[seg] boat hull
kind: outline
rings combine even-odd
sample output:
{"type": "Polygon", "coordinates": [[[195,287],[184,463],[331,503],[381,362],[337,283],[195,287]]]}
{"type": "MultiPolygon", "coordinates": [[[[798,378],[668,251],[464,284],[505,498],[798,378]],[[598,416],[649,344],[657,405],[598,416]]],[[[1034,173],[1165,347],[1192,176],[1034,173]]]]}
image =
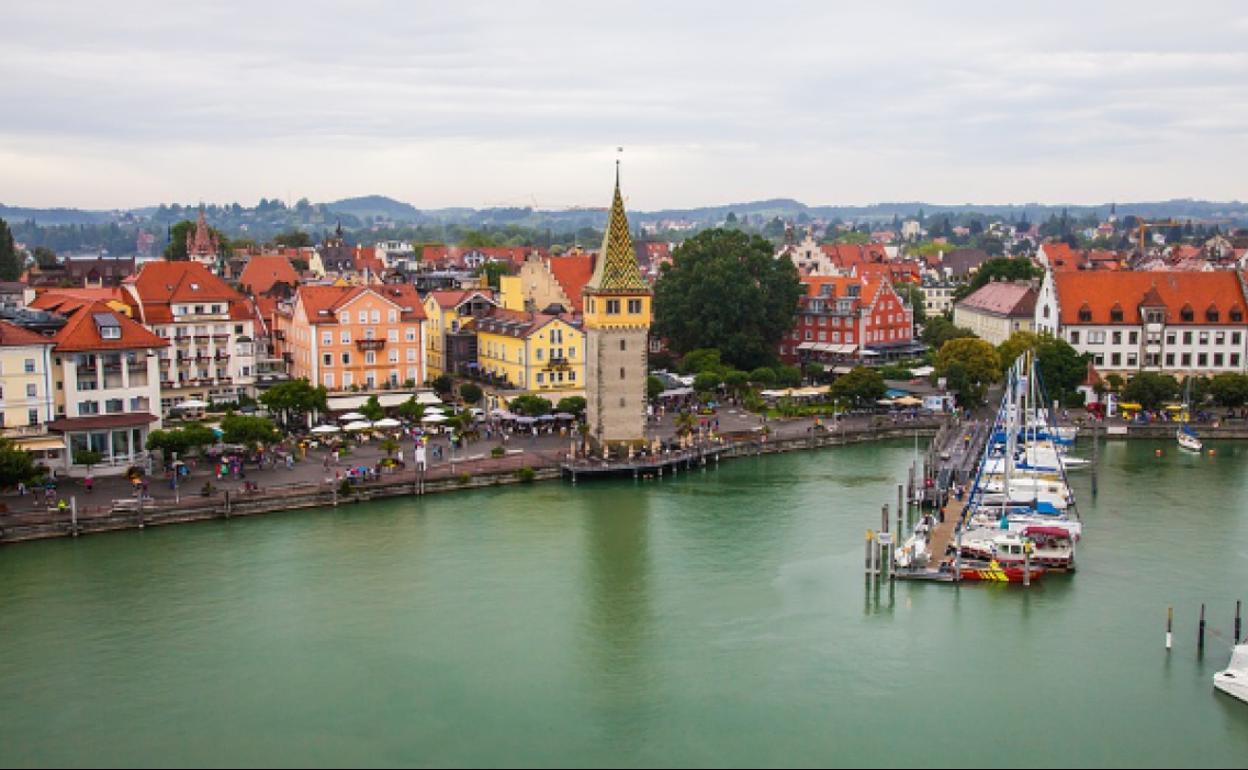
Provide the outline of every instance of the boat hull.
{"type": "MultiPolygon", "coordinates": [[[[981,566],[962,566],[960,574],[962,581],[998,582],[1007,583],[1024,583],[1024,567],[1003,566],[994,564],[988,564],[981,566]]],[[[1043,567],[1032,566],[1030,578],[1032,582],[1040,579],[1047,572],[1043,567]]]]}

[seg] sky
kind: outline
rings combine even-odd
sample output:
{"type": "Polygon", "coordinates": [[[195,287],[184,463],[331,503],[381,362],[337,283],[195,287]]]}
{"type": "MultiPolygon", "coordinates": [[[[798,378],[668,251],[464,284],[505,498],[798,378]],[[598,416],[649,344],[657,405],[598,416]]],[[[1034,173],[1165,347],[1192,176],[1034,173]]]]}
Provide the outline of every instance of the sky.
{"type": "Polygon", "coordinates": [[[0,202],[10,205],[124,208],[172,201],[253,204],[262,197],[324,201],[365,194],[385,194],[423,208],[509,206],[607,206],[618,147],[622,146],[622,182],[631,209],[651,210],[791,197],[813,205],[919,200],[938,203],[1091,203],[1179,198],[1244,199],[1248,170],[1248,4],[1232,2],[1014,3],[774,2],[350,2],[44,2],[5,0],[0,10],[6,32],[0,55],[0,202]]]}

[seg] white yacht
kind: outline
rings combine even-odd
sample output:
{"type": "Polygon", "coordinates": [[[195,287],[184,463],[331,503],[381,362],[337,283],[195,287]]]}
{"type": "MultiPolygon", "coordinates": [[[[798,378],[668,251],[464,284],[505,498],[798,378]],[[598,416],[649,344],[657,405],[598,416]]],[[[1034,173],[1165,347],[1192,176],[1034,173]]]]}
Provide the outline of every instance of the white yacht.
{"type": "Polygon", "coordinates": [[[1213,678],[1215,688],[1244,702],[1248,702],[1248,642],[1234,645],[1230,662],[1225,670],[1217,672],[1213,678]]]}

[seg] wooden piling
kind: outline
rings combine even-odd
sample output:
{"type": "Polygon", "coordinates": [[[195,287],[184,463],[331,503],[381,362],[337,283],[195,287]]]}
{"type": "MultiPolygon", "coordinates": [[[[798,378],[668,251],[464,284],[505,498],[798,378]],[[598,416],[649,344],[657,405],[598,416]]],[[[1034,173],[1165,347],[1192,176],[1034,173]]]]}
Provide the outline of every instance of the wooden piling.
{"type": "Polygon", "coordinates": [[[868,577],[871,575],[872,563],[872,543],[874,539],[874,532],[867,528],[865,538],[865,558],[864,567],[865,573],[868,577]]]}
{"type": "Polygon", "coordinates": [[[1023,548],[1024,552],[1024,562],[1023,583],[1024,587],[1030,587],[1031,549],[1031,542],[1024,542],[1023,548]]]}
{"type": "Polygon", "coordinates": [[[231,516],[231,503],[230,494],[227,489],[224,493],[225,504],[224,507],[224,517],[228,520],[231,516]]]}
{"type": "Polygon", "coordinates": [[[1234,643],[1238,645],[1241,641],[1242,626],[1241,623],[1241,600],[1236,600],[1236,609],[1234,623],[1234,643]]]}
{"type": "Polygon", "coordinates": [[[1167,617],[1165,641],[1165,646],[1167,651],[1172,650],[1172,634],[1173,612],[1173,608],[1169,606],[1167,617]]]}
{"type": "Polygon", "coordinates": [[[897,537],[900,538],[907,528],[908,522],[903,523],[906,511],[904,496],[904,488],[900,483],[897,490],[898,495],[896,515],[897,517],[897,537]]]}
{"type": "Polygon", "coordinates": [[[1203,602],[1200,607],[1200,616],[1198,628],[1198,633],[1197,646],[1198,654],[1203,652],[1206,626],[1205,611],[1206,608],[1203,602]]]}
{"type": "Polygon", "coordinates": [[[71,503],[70,507],[71,515],[71,532],[72,536],[77,537],[79,533],[77,511],[76,500],[76,496],[71,496],[71,503]]]}

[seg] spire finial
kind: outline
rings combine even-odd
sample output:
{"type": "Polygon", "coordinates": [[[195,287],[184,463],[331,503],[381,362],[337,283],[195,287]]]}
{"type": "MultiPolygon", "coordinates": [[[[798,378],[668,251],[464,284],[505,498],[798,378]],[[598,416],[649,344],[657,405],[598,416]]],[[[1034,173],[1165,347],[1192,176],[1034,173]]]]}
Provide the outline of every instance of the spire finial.
{"type": "Polygon", "coordinates": [[[617,146],[617,156],[615,164],[616,166],[616,186],[618,190],[620,182],[620,166],[622,154],[624,148],[621,146],[617,146]]]}

